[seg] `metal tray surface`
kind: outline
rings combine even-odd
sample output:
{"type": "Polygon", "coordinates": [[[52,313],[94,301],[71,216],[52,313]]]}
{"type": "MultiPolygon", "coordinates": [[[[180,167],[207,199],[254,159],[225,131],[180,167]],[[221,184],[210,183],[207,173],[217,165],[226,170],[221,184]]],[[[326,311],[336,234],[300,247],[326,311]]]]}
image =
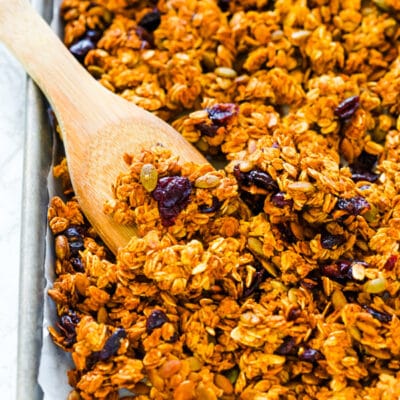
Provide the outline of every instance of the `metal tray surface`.
{"type": "MultiPolygon", "coordinates": [[[[38,384],[38,372],[42,339],[44,286],[45,240],[47,223],[46,217],[48,200],[47,181],[51,160],[52,139],[46,111],[46,103],[40,91],[30,79],[29,79],[26,94],[26,119],[24,152],[22,214],[21,219],[22,223],[20,249],[19,316],[18,327],[17,386],[16,396],[17,400],[41,400],[44,396],[38,384]]],[[[32,4],[49,23],[52,17],[53,1],[49,0],[31,0],[32,4]]]]}

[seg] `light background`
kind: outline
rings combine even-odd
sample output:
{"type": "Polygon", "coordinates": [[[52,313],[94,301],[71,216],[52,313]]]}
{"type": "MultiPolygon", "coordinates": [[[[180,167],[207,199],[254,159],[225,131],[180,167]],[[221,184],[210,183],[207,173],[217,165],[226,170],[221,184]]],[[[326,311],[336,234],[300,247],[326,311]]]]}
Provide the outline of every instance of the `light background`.
{"type": "Polygon", "coordinates": [[[0,272],[0,393],[1,398],[9,400],[15,399],[16,393],[17,345],[18,314],[18,297],[20,232],[21,226],[21,199],[25,114],[25,96],[26,78],[21,66],[0,43],[0,272]]]}

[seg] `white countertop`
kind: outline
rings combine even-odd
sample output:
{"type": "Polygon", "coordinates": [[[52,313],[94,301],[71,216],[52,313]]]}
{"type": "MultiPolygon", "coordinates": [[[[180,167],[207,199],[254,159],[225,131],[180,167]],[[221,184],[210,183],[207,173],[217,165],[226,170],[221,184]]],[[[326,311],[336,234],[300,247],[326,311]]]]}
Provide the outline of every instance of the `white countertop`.
{"type": "Polygon", "coordinates": [[[0,189],[0,252],[1,258],[0,267],[1,271],[0,286],[0,393],[2,399],[13,400],[16,395],[17,336],[18,322],[18,297],[19,263],[22,175],[25,114],[25,91],[26,79],[25,74],[21,67],[4,47],[0,44],[0,189]]]}

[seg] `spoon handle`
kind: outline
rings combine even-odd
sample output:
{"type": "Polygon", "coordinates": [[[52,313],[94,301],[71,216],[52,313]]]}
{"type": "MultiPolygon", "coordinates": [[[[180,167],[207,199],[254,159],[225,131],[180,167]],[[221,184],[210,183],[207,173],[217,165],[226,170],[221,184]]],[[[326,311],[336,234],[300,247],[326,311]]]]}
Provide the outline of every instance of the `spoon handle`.
{"type": "MultiPolygon", "coordinates": [[[[79,107],[75,104],[74,99],[85,97],[87,93],[92,93],[97,90],[102,90],[100,85],[93,78],[87,79],[89,74],[70,53],[61,41],[48,25],[34,9],[27,0],[0,0],[0,39],[16,57],[30,76],[36,82],[57,112],[58,117],[72,111],[82,114],[90,112],[90,103],[86,109],[82,109],[82,101],[78,101],[79,107]],[[82,85],[76,83],[82,81],[82,85]]],[[[91,100],[97,96],[91,96],[91,100]]]]}

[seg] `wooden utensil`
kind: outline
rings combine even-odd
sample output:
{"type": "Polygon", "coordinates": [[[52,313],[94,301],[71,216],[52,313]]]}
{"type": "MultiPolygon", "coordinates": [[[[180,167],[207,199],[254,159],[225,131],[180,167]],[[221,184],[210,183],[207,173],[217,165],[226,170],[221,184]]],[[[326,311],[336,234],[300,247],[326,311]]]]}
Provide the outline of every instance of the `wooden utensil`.
{"type": "Polygon", "coordinates": [[[42,18],[36,12],[26,0],[0,0],[0,39],[13,53],[46,96],[54,110],[61,129],[71,180],[81,208],[89,221],[107,245],[114,253],[135,234],[135,229],[117,224],[108,216],[103,213],[103,203],[112,196],[111,186],[118,174],[126,168],[123,161],[123,154],[127,152],[134,154],[155,144],[159,143],[170,149],[184,161],[203,163],[207,162],[205,158],[168,124],[146,111],[108,91],[100,84],[81,66],[42,18]]]}

